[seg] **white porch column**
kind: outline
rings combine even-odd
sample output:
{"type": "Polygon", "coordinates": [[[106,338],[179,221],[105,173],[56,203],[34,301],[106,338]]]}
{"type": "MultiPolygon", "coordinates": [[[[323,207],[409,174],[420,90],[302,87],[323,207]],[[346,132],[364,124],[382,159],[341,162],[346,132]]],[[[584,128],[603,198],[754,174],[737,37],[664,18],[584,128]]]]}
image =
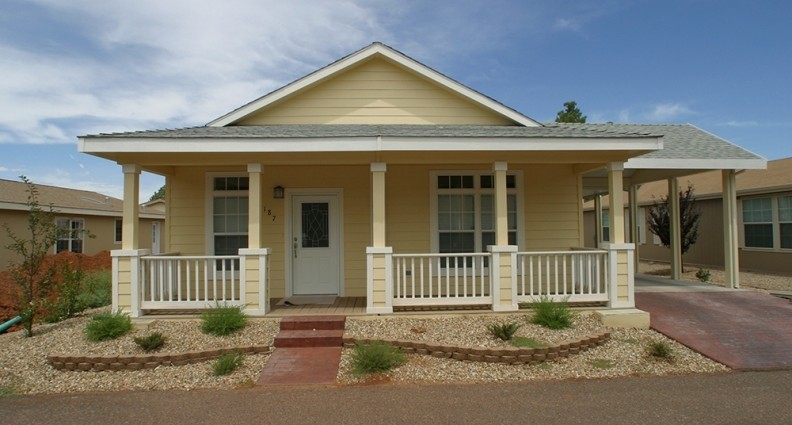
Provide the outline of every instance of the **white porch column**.
{"type": "Polygon", "coordinates": [[[262,185],[261,177],[262,171],[262,164],[254,163],[249,163],[247,168],[249,179],[248,234],[248,249],[254,249],[261,248],[261,233],[262,185]]]}
{"type": "Polygon", "coordinates": [[[638,210],[639,212],[638,199],[638,188],[641,186],[635,185],[631,185],[629,188],[629,201],[630,223],[630,240],[634,245],[634,270],[639,271],[639,247],[640,243],[639,226],[639,217],[638,210]]]}
{"type": "Polygon", "coordinates": [[[624,206],[623,185],[623,163],[618,163],[614,162],[609,165],[608,175],[609,195],[609,199],[610,205],[609,210],[610,224],[609,222],[610,232],[610,242],[616,244],[620,244],[625,242],[624,206]]]}
{"type": "Polygon", "coordinates": [[[391,247],[386,246],[386,231],[385,174],[388,166],[384,163],[371,163],[371,191],[372,207],[371,211],[372,227],[372,245],[366,249],[367,263],[367,313],[374,314],[388,314],[393,312],[393,284],[392,257],[393,251],[391,247]]]}
{"type": "Polygon", "coordinates": [[[725,261],[724,261],[727,284],[731,288],[739,288],[739,271],[738,230],[738,219],[736,193],[736,170],[722,170],[723,210],[723,221],[724,249],[725,261]]]}
{"type": "Polygon", "coordinates": [[[508,207],[507,201],[508,197],[507,180],[507,172],[508,166],[506,162],[496,162],[493,164],[494,180],[494,200],[495,228],[496,232],[495,245],[500,246],[505,246],[509,245],[508,238],[508,207]]]}
{"type": "Polygon", "coordinates": [[[671,265],[671,279],[677,280],[681,279],[682,271],[681,233],[681,224],[679,196],[679,191],[678,178],[668,178],[668,195],[670,207],[669,209],[670,233],[671,265]]]}
{"type": "Polygon", "coordinates": [[[598,246],[604,242],[602,232],[603,222],[602,199],[602,195],[598,194],[594,196],[595,226],[595,245],[598,246]]]}
{"type": "Polygon", "coordinates": [[[124,176],[124,189],[123,204],[122,227],[122,250],[134,250],[139,249],[139,178],[141,170],[139,165],[135,164],[123,164],[122,169],[124,176]]]}

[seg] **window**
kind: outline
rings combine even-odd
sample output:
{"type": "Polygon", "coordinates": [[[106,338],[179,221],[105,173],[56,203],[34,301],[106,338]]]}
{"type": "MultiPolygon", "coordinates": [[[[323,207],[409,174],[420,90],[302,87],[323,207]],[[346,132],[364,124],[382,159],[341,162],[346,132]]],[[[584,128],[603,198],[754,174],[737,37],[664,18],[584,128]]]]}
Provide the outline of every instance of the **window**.
{"type": "Polygon", "coordinates": [[[118,244],[122,242],[122,236],[123,232],[122,227],[122,221],[121,219],[117,219],[115,220],[114,233],[114,241],[117,245],[118,244]]]}
{"type": "Polygon", "coordinates": [[[55,247],[55,253],[66,251],[77,253],[83,253],[83,241],[85,229],[84,219],[62,218],[57,218],[56,223],[60,230],[60,235],[55,247]]]}
{"type": "Polygon", "coordinates": [[[602,242],[610,242],[610,226],[609,211],[603,210],[602,213],[602,242]]]}
{"type": "MultiPolygon", "coordinates": [[[[227,177],[212,177],[212,239],[214,255],[238,255],[239,248],[247,248],[248,236],[248,197],[249,181],[248,177],[240,177],[231,176],[227,177]]],[[[238,268],[238,262],[234,266],[238,268]]],[[[226,267],[231,267],[228,263],[226,267]]]]}
{"type": "MultiPolygon", "coordinates": [[[[485,252],[488,245],[495,245],[494,179],[489,172],[471,172],[456,174],[440,174],[435,176],[433,183],[436,193],[435,215],[437,228],[437,252],[446,253],[485,252]]],[[[517,179],[515,174],[508,174],[507,179],[507,204],[508,244],[518,245],[518,202],[517,179]]]]}
{"type": "Polygon", "coordinates": [[[746,247],[761,248],[774,248],[773,235],[773,217],[772,198],[744,199],[742,205],[743,207],[742,214],[744,226],[744,239],[746,247]]]}
{"type": "Polygon", "coordinates": [[[792,196],[778,197],[779,234],[780,232],[780,247],[783,249],[792,249],[792,196]]]}

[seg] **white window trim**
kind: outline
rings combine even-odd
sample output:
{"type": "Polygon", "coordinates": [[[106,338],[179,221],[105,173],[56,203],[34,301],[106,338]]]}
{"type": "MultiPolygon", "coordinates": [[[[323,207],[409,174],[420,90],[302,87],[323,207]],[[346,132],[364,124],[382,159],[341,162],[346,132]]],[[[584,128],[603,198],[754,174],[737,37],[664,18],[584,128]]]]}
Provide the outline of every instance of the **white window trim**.
{"type": "MultiPolygon", "coordinates": [[[[60,216],[56,216],[55,219],[56,225],[59,220],[68,220],[69,222],[68,228],[69,232],[69,245],[68,252],[74,252],[72,249],[72,241],[76,239],[71,237],[71,223],[74,221],[78,221],[82,222],[81,231],[81,237],[75,240],[80,240],[83,242],[82,247],[81,254],[85,254],[86,249],[85,242],[86,238],[85,237],[85,219],[83,218],[70,217],[60,216]]],[[[58,242],[68,239],[59,237],[53,246],[53,253],[56,254],[58,253],[57,248],[58,242]]]]}
{"type": "MultiPolygon", "coordinates": [[[[441,175],[474,175],[474,189],[459,189],[463,191],[475,190],[476,195],[480,195],[483,191],[480,187],[480,176],[485,175],[493,175],[493,171],[480,169],[476,170],[463,170],[450,169],[446,170],[433,170],[429,172],[430,202],[430,247],[431,253],[439,253],[438,207],[437,202],[438,193],[437,182],[437,177],[441,175]]],[[[508,194],[516,194],[517,232],[517,242],[518,250],[521,250],[524,245],[524,228],[525,228],[523,207],[524,203],[524,189],[525,183],[523,179],[523,174],[521,170],[508,170],[506,175],[515,175],[515,180],[516,188],[512,189],[508,189],[508,194]]],[[[480,252],[481,240],[480,216],[477,216],[474,221],[474,226],[475,238],[474,242],[475,252],[480,252]]],[[[474,202],[474,208],[480,212],[480,197],[475,195],[474,202]]]]}
{"type": "MultiPolygon", "coordinates": [[[[215,255],[213,220],[213,202],[215,195],[213,180],[216,177],[249,177],[248,173],[236,171],[234,172],[207,172],[205,182],[205,252],[207,256],[211,256],[215,255]]],[[[229,196],[249,196],[249,190],[243,191],[222,191],[229,196]]]]}
{"type": "Polygon", "coordinates": [[[792,253],[792,248],[781,248],[780,219],[778,207],[778,197],[792,196],[792,193],[776,193],[772,194],[766,194],[738,198],[738,231],[739,245],[742,250],[760,252],[775,252],[792,253]],[[743,217],[743,202],[747,200],[770,198],[771,202],[773,242],[773,248],[751,247],[745,246],[745,224],[767,224],[767,222],[757,223],[745,223],[743,217]]]}

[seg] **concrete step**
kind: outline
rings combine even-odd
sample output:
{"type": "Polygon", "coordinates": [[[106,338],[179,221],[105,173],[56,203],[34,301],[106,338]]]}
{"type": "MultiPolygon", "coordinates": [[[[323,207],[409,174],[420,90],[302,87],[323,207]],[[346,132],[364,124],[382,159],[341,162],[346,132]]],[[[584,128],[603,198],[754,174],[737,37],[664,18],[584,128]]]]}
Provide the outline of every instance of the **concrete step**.
{"type": "Polygon", "coordinates": [[[281,330],[279,334],[275,337],[274,346],[279,348],[282,347],[341,347],[343,344],[343,329],[334,329],[332,330],[281,330]]]}
{"type": "Polygon", "coordinates": [[[281,319],[280,326],[280,330],[343,330],[345,325],[345,316],[327,315],[322,316],[288,316],[281,319]]]}

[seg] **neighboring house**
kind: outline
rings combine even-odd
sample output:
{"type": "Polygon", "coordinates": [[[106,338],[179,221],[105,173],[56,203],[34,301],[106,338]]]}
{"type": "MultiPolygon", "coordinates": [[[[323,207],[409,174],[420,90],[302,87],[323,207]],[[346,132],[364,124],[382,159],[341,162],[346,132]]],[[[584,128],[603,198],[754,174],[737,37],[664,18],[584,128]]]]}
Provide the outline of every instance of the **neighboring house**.
{"type": "Polygon", "coordinates": [[[583,250],[583,196],[603,190],[620,198],[624,182],[715,169],[764,168],[764,159],[691,126],[684,126],[689,139],[665,138],[665,127],[646,129],[615,125],[542,124],[378,42],[237,109],[201,127],[81,136],[78,150],[123,164],[126,205],[136,205],[141,169],[166,176],[166,250],[173,255],[153,257],[139,242],[125,236],[137,233],[137,208],[124,209],[124,245],[114,253],[116,290],[113,305],[136,316],[163,310],[204,308],[218,301],[244,306],[249,315],[266,315],[274,298],[320,294],[366,298],[367,312],[384,314],[400,308],[484,305],[496,311],[516,310],[519,303],[542,295],[602,305],[646,318],[634,309],[632,247],[618,230],[601,250],[583,250]]]}
{"type": "MultiPolygon", "coordinates": [[[[736,175],[738,216],[739,256],[741,269],[748,270],[792,274],[792,157],[767,162],[767,170],[746,170],[736,175]]],[[[716,172],[706,172],[680,178],[680,189],[685,190],[689,183],[693,188],[697,206],[701,213],[698,242],[684,256],[686,264],[709,267],[724,267],[723,206],[720,174],[716,172]]],[[[662,245],[658,237],[650,232],[646,223],[649,207],[668,193],[667,181],[658,181],[642,185],[638,191],[639,217],[638,242],[638,249],[640,260],[670,262],[670,250],[662,245]]],[[[585,236],[586,246],[592,247],[596,246],[594,203],[589,201],[585,208],[585,236]]],[[[605,241],[609,232],[608,211],[603,209],[603,234],[605,241]]],[[[608,200],[603,198],[603,207],[608,206],[608,200]]]]}
{"type": "MultiPolygon", "coordinates": [[[[52,247],[52,253],[67,251],[92,255],[102,251],[108,251],[121,248],[122,208],[123,201],[94,192],[36,184],[39,194],[39,203],[46,210],[51,203],[59,227],[70,230],[52,247]]],[[[28,198],[27,185],[21,182],[0,179],[0,224],[8,224],[11,231],[21,237],[25,237],[29,207],[26,204],[28,198]]],[[[139,229],[141,246],[159,249],[157,245],[158,233],[164,221],[164,213],[158,210],[150,211],[141,208],[139,229]]],[[[0,233],[0,271],[5,270],[11,261],[17,261],[18,257],[5,247],[12,242],[4,228],[0,233]]]]}

